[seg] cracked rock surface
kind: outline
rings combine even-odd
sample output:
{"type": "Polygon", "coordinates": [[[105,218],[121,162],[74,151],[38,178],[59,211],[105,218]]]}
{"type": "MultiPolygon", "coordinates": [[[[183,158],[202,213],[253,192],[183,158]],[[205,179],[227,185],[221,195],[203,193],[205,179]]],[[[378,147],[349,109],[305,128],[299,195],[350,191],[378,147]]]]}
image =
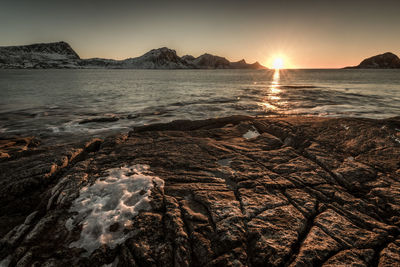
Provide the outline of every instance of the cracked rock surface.
{"type": "MultiPolygon", "coordinates": [[[[197,121],[180,121],[139,127],[128,133],[82,143],[45,147],[33,138],[12,138],[0,140],[0,266],[281,266],[400,266],[400,117],[383,120],[344,118],[291,117],[285,118],[256,118],[241,116],[197,121]],[[140,197],[148,197],[150,206],[139,210],[138,214],[124,214],[125,224],[121,224],[116,217],[107,231],[109,235],[120,231],[125,237],[118,245],[108,246],[106,239],[89,255],[82,246],[70,246],[78,241],[86,225],[79,223],[80,214],[70,208],[81,193],[106,178],[110,171],[129,166],[149,166],[144,177],[156,177],[161,182],[133,192],[128,206],[136,203],[140,197]],[[248,131],[258,133],[249,136],[248,131]]],[[[140,174],[130,174],[128,169],[120,177],[134,179],[140,174]]],[[[98,196],[99,201],[111,197],[100,192],[98,196]]],[[[93,227],[93,236],[104,230],[93,227]]],[[[117,178],[107,177],[110,184],[117,178]]]]}

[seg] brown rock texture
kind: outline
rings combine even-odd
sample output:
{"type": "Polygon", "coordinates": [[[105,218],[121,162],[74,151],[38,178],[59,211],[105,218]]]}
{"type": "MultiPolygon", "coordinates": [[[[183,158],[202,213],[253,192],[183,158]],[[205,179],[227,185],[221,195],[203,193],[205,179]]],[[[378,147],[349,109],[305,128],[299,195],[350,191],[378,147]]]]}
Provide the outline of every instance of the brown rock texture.
{"type": "MultiPolygon", "coordinates": [[[[183,121],[139,127],[128,133],[82,143],[47,147],[31,138],[12,138],[0,141],[0,237],[0,261],[2,266],[271,266],[400,266],[400,117],[384,120],[306,117],[260,118],[233,116],[232,117],[197,121],[183,121]],[[105,242],[90,254],[82,248],[72,246],[80,237],[85,226],[79,223],[79,217],[71,208],[77,197],[89,187],[103,180],[109,170],[136,164],[149,166],[147,172],[165,181],[150,187],[149,208],[144,208],[125,225],[115,222],[108,227],[110,232],[123,232],[128,237],[114,247],[105,242]],[[73,216],[78,222],[69,227],[69,222],[73,216]]],[[[144,196],[147,191],[141,190],[138,194],[144,196]]]]}

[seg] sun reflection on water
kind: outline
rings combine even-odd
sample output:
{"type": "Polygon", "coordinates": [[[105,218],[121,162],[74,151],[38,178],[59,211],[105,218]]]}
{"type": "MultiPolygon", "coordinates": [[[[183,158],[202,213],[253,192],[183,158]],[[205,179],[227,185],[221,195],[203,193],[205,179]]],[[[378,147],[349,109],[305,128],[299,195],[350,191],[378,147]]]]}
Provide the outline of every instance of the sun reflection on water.
{"type": "Polygon", "coordinates": [[[280,102],[281,99],[280,94],[282,91],[280,88],[280,71],[279,69],[275,69],[272,79],[271,83],[268,89],[268,93],[265,99],[259,104],[265,112],[272,112],[277,109],[281,103],[280,102]]]}
{"type": "Polygon", "coordinates": [[[273,77],[273,83],[278,83],[280,78],[280,71],[279,69],[275,69],[275,71],[273,77]]]}

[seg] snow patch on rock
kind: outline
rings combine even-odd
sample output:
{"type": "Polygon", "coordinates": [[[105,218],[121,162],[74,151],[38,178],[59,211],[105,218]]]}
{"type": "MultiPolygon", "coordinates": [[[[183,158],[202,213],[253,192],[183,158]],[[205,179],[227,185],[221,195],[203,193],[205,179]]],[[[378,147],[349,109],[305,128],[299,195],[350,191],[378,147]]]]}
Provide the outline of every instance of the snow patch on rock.
{"type": "Polygon", "coordinates": [[[70,244],[70,247],[85,248],[88,256],[96,249],[104,244],[112,248],[126,240],[129,236],[130,231],[124,229],[132,229],[132,220],[141,210],[147,210],[151,209],[149,197],[153,188],[156,187],[163,189],[164,181],[161,179],[150,174],[148,165],[142,165],[138,164],[128,167],[123,167],[110,169],[107,176],[99,179],[92,186],[87,186],[81,189],[80,195],[73,203],[70,211],[76,213],[73,217],[67,220],[65,225],[68,230],[72,230],[77,225],[82,226],[80,239],[70,244]]]}
{"type": "Polygon", "coordinates": [[[218,160],[217,163],[222,166],[225,167],[229,167],[232,161],[232,159],[230,158],[226,158],[224,159],[218,160]]]}
{"type": "Polygon", "coordinates": [[[252,139],[258,137],[260,134],[253,126],[251,130],[250,128],[243,136],[243,138],[250,139],[252,139]]]}
{"type": "Polygon", "coordinates": [[[8,255],[7,257],[3,259],[0,263],[0,267],[8,267],[10,264],[12,259],[12,255],[8,255]]]}

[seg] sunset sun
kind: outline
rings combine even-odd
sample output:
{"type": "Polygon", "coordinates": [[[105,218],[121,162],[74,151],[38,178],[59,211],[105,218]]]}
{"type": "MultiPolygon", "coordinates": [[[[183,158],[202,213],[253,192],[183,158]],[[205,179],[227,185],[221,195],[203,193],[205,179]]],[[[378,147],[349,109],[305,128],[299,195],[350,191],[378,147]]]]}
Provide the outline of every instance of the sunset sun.
{"type": "Polygon", "coordinates": [[[283,61],[282,57],[276,57],[273,59],[273,63],[272,65],[274,69],[282,69],[284,66],[284,59],[283,61]]]}

